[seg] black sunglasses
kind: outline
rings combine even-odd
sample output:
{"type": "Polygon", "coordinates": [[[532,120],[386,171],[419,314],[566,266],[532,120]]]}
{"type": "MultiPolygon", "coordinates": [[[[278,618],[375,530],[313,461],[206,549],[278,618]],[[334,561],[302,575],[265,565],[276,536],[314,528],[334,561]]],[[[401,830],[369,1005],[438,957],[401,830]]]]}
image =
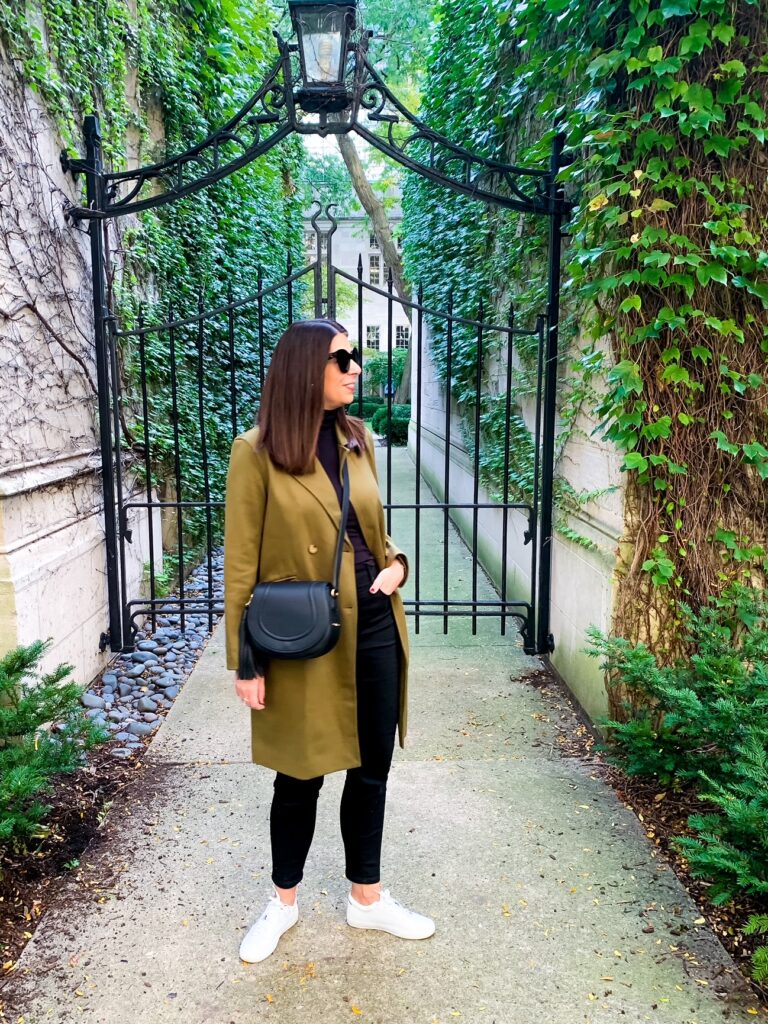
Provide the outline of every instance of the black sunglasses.
{"type": "Polygon", "coordinates": [[[330,354],[328,358],[329,361],[336,360],[339,370],[343,373],[348,373],[352,360],[361,366],[360,352],[356,346],[350,350],[339,349],[330,354]]]}

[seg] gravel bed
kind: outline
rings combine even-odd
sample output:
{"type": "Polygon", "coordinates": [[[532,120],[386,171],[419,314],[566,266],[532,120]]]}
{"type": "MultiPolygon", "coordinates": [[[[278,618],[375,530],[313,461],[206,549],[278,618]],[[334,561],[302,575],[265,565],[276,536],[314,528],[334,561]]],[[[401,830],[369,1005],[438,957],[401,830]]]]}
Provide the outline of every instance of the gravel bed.
{"type": "MultiPolygon", "coordinates": [[[[87,716],[100,722],[118,743],[110,746],[112,755],[121,758],[130,757],[143,748],[159,727],[200,656],[211,633],[207,613],[187,614],[183,633],[178,610],[161,605],[156,618],[156,628],[153,632],[151,619],[137,632],[134,651],[119,655],[80,698],[87,716]]],[[[208,597],[208,569],[207,560],[191,573],[185,584],[185,598],[208,597]]],[[[213,597],[218,602],[223,601],[223,549],[219,548],[212,555],[213,597]]],[[[214,614],[211,621],[214,627],[221,616],[214,614]]]]}

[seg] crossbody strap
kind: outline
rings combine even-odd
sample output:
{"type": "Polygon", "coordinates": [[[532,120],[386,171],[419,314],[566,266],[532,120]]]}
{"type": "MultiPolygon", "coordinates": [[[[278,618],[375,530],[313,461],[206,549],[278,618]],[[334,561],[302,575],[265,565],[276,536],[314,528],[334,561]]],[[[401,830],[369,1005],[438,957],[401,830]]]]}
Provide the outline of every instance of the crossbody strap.
{"type": "Polygon", "coordinates": [[[335,558],[335,563],[333,581],[333,588],[334,594],[338,594],[339,590],[339,582],[343,547],[346,531],[350,501],[348,465],[346,460],[343,467],[342,484],[343,488],[342,497],[342,513],[335,558]]]}

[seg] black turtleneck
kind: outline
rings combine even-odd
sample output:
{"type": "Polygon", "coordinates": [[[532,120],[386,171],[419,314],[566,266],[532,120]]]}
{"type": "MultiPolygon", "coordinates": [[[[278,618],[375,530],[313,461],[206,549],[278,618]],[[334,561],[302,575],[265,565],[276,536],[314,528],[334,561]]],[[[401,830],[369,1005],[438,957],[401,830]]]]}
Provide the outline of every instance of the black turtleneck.
{"type": "MultiPolygon", "coordinates": [[[[318,442],[317,455],[333,486],[340,504],[342,500],[342,485],[340,475],[340,460],[337,435],[335,427],[337,419],[336,410],[324,411],[318,442]]],[[[371,552],[367,546],[353,506],[350,502],[346,533],[354,549],[356,565],[375,561],[371,552]]]]}

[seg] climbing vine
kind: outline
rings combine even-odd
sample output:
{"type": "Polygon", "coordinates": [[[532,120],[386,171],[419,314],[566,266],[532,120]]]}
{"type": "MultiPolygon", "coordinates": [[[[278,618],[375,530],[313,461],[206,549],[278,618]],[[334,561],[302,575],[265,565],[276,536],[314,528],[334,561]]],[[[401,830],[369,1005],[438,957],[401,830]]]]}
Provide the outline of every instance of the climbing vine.
{"type": "MultiPolygon", "coordinates": [[[[115,170],[152,162],[190,146],[225,121],[253,92],[277,53],[272,35],[275,14],[267,0],[221,4],[212,0],[136,0],[99,0],[91,5],[72,0],[38,0],[37,5],[4,5],[0,11],[0,34],[25,84],[40,94],[67,150],[74,156],[80,151],[82,115],[94,112],[100,115],[105,165],[115,170]]],[[[122,329],[136,328],[140,315],[146,325],[196,315],[201,300],[208,309],[225,301],[231,286],[236,299],[255,293],[260,282],[284,278],[289,255],[301,262],[301,198],[296,188],[302,148],[295,139],[221,183],[184,201],[110,225],[109,301],[122,329]]],[[[174,426],[172,421],[168,331],[147,333],[145,354],[151,437],[142,436],[139,347],[134,337],[120,340],[123,399],[124,452],[141,484],[144,446],[149,443],[153,481],[162,497],[172,497],[174,426]]],[[[211,494],[223,493],[232,427],[229,394],[230,369],[224,328],[217,322],[205,330],[203,345],[205,399],[203,413],[211,494]]],[[[177,334],[178,422],[184,501],[203,500],[197,330],[183,329],[177,334]]],[[[244,307],[236,322],[236,372],[240,431],[250,426],[259,389],[258,366],[259,326],[254,305],[244,307]]],[[[264,299],[262,329],[268,346],[285,327],[286,292],[264,299]]],[[[189,545],[203,541],[206,514],[193,508],[185,512],[184,527],[189,545]]],[[[220,515],[214,515],[214,534],[220,533],[220,515]]]]}
{"type": "MultiPolygon", "coordinates": [[[[614,629],[631,639],[646,638],[663,658],[681,652],[679,601],[697,607],[736,578],[756,583],[765,569],[768,508],[763,496],[768,467],[765,366],[768,349],[768,257],[764,243],[768,221],[766,134],[766,9],[753,0],[611,0],[595,4],[582,0],[501,0],[491,5],[444,1],[438,40],[425,89],[426,117],[442,130],[491,156],[544,165],[550,128],[564,129],[574,161],[562,176],[577,205],[572,224],[565,298],[571,324],[567,376],[605,434],[625,455],[627,561],[623,562],[614,629]]],[[[520,311],[541,309],[541,287],[531,269],[542,264],[545,242],[535,229],[455,200],[437,199],[432,187],[415,181],[406,187],[410,271],[417,278],[439,254],[459,308],[467,312],[479,299],[498,307],[513,298],[520,311]]],[[[451,383],[454,399],[466,402],[474,366],[473,337],[455,338],[458,351],[451,383]]],[[[525,481],[525,458],[511,470],[525,481]]],[[[573,395],[566,390],[564,405],[574,413],[573,395]]],[[[438,333],[436,359],[445,371],[438,333]]]]}

